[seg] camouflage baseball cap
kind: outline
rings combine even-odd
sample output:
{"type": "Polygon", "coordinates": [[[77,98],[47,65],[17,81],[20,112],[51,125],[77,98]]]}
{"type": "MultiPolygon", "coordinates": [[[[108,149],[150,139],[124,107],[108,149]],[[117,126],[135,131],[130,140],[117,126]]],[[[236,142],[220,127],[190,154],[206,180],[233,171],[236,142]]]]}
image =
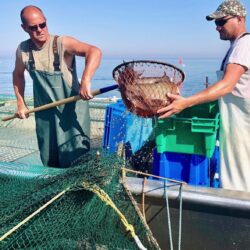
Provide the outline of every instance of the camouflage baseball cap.
{"type": "Polygon", "coordinates": [[[216,19],[219,19],[229,15],[234,16],[240,16],[245,17],[247,13],[245,8],[241,2],[237,0],[227,0],[223,2],[219,5],[219,6],[215,12],[205,17],[209,21],[216,19]]]}

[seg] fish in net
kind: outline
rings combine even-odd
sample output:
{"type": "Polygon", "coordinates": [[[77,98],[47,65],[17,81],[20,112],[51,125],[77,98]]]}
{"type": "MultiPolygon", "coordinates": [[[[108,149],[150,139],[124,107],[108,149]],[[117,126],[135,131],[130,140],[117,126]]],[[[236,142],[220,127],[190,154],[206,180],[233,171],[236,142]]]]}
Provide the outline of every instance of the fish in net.
{"type": "Polygon", "coordinates": [[[155,61],[140,60],[136,61],[126,62],[116,67],[113,71],[113,77],[118,83],[123,101],[129,111],[142,117],[152,117],[157,114],[157,110],[170,104],[172,100],[168,97],[168,93],[176,94],[180,94],[180,90],[185,77],[184,73],[179,69],[171,64],[155,61]]]}

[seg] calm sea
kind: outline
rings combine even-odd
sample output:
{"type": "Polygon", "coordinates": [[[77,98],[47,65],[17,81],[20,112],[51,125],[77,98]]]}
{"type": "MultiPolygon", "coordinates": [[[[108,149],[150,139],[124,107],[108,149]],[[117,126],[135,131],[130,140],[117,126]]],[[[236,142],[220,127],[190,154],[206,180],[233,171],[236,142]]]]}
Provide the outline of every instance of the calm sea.
{"type": "MultiPolygon", "coordinates": [[[[180,68],[185,72],[186,78],[183,85],[182,94],[183,96],[187,96],[205,88],[206,77],[208,77],[208,82],[212,83],[216,80],[216,76],[215,71],[219,68],[221,59],[182,59],[182,64],[179,64],[180,59],[176,58],[164,59],[156,59],[155,60],[166,62],[174,65],[180,68]]],[[[92,89],[98,89],[102,87],[110,85],[115,84],[115,82],[112,78],[112,71],[116,66],[120,64],[124,61],[131,61],[128,59],[103,59],[101,64],[92,81],[92,89]]],[[[14,66],[15,61],[14,58],[0,58],[0,95],[14,95],[12,84],[12,73],[14,66]]],[[[24,75],[26,76],[26,81],[25,96],[32,96],[32,82],[30,77],[28,73],[24,75]]],[[[80,78],[83,70],[84,64],[84,60],[81,58],[77,58],[77,69],[79,78],[80,78]]],[[[110,97],[115,96],[119,97],[119,92],[116,90],[103,94],[102,97],[110,97]]]]}

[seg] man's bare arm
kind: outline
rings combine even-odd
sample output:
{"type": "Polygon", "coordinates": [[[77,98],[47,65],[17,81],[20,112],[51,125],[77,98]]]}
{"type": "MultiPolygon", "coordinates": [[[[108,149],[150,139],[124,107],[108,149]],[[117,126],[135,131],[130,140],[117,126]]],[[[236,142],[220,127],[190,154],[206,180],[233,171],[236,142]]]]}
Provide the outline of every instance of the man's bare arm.
{"type": "Polygon", "coordinates": [[[20,56],[20,53],[17,49],[16,56],[15,67],[13,73],[13,84],[14,90],[17,100],[17,111],[16,113],[19,118],[25,118],[25,111],[26,113],[28,109],[27,108],[24,97],[25,83],[25,79],[24,74],[25,68],[20,56]]]}
{"type": "Polygon", "coordinates": [[[89,99],[93,97],[92,96],[90,92],[91,82],[91,80],[95,72],[99,66],[100,64],[102,54],[100,49],[96,47],[83,42],[81,42],[71,37],[64,37],[63,39],[63,43],[66,53],[70,54],[71,55],[75,55],[85,57],[85,68],[82,75],[81,80],[80,96],[85,99],[89,99]]]}
{"type": "Polygon", "coordinates": [[[165,118],[178,113],[182,111],[183,109],[199,104],[212,101],[217,99],[229,93],[231,93],[241,76],[247,69],[241,65],[235,64],[228,64],[224,75],[223,79],[210,86],[206,89],[186,98],[180,96],[169,94],[169,97],[173,99],[173,102],[168,106],[158,110],[159,116],[161,118],[165,118]]]}

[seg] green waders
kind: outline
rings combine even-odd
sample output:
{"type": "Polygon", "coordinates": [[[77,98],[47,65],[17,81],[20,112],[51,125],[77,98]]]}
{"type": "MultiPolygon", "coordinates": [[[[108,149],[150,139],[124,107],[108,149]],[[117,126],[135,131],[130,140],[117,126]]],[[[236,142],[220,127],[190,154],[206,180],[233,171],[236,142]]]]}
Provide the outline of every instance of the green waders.
{"type": "MultiPolygon", "coordinates": [[[[90,147],[89,135],[90,127],[90,122],[88,102],[81,100],[75,103],[71,103],[47,110],[35,113],[36,125],[36,131],[41,160],[45,166],[65,168],[76,164],[80,157],[84,154],[89,151],[90,147]]],[[[60,67],[59,56],[57,50],[57,43],[55,38],[53,43],[54,61],[54,72],[39,71],[35,69],[35,63],[31,47],[29,51],[29,72],[33,80],[34,104],[34,108],[45,104],[63,99],[78,94],[77,90],[71,89],[64,79],[60,67]]]]}

